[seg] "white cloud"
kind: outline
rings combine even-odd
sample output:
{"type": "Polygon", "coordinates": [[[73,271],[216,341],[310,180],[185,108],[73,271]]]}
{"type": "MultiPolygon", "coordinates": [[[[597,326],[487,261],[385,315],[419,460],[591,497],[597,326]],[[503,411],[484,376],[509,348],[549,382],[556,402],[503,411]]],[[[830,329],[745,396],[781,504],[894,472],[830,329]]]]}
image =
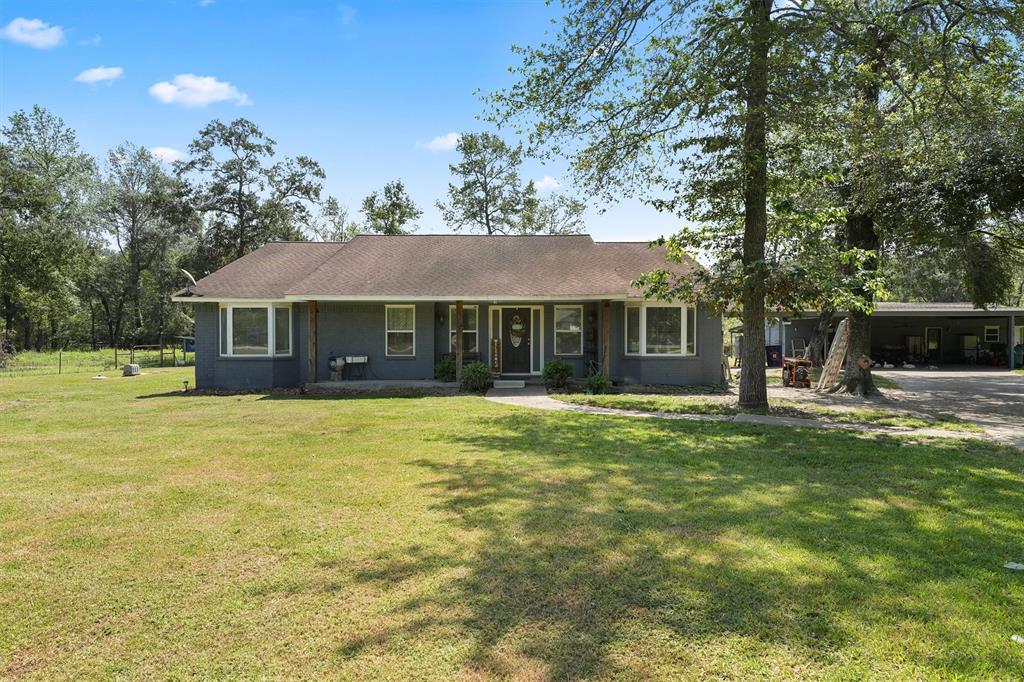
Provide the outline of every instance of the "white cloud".
{"type": "Polygon", "coordinates": [[[86,46],[96,46],[100,45],[102,41],[102,37],[97,34],[91,38],[79,41],[79,45],[86,46]]]}
{"type": "Polygon", "coordinates": [[[199,5],[202,7],[206,7],[213,4],[215,0],[199,0],[199,5]]]}
{"type": "Polygon", "coordinates": [[[423,148],[432,151],[449,151],[455,149],[460,139],[460,135],[454,132],[450,132],[444,135],[438,136],[425,143],[417,143],[417,147],[423,148]]]}
{"type": "Polygon", "coordinates": [[[339,20],[342,26],[349,26],[355,21],[356,15],[356,9],[350,5],[344,4],[338,4],[339,20]]]}
{"type": "Polygon", "coordinates": [[[157,83],[150,87],[149,92],[156,99],[167,104],[177,104],[187,107],[204,107],[212,103],[230,101],[241,106],[253,104],[246,94],[241,92],[233,85],[210,76],[199,76],[192,74],[178,74],[169,82],[165,81],[157,83]]]}
{"type": "Polygon", "coordinates": [[[75,77],[75,81],[93,84],[105,81],[111,81],[119,79],[123,77],[124,73],[122,67],[109,67],[101,66],[99,67],[91,68],[83,71],[75,77]]]}
{"type": "Polygon", "coordinates": [[[64,29],[59,26],[51,26],[47,23],[39,19],[29,19],[20,17],[12,20],[0,31],[0,36],[15,43],[23,44],[40,49],[47,49],[59,46],[64,42],[64,29]]]}
{"type": "Polygon", "coordinates": [[[150,149],[150,151],[154,157],[166,163],[172,163],[180,160],[186,157],[184,153],[174,148],[163,146],[158,146],[150,149]]]}
{"type": "Polygon", "coordinates": [[[561,187],[561,183],[555,178],[549,175],[545,175],[539,180],[534,181],[535,189],[540,192],[550,191],[561,187]]]}

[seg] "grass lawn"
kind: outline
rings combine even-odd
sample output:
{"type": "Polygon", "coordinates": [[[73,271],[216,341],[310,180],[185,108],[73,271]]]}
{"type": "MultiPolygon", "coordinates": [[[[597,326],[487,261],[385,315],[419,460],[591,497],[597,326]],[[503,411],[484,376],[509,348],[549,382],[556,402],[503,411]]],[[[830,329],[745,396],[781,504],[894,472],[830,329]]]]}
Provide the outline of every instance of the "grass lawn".
{"type": "MultiPolygon", "coordinates": [[[[20,376],[36,375],[82,373],[119,372],[124,365],[129,363],[131,355],[128,350],[118,350],[116,364],[114,349],[105,348],[94,351],[87,350],[46,351],[42,352],[26,351],[16,354],[7,361],[6,365],[0,368],[0,380],[20,376]]],[[[156,368],[160,363],[159,349],[139,349],[135,355],[135,362],[143,367],[156,368]]],[[[175,358],[182,358],[180,347],[176,348],[173,355],[170,347],[165,347],[164,364],[168,367],[173,366],[175,358]]],[[[187,357],[188,364],[194,364],[194,355],[189,353],[187,357]]]]}
{"type": "Polygon", "coordinates": [[[1024,461],[1019,451],[979,442],[904,440],[737,424],[636,419],[525,410],[472,397],[309,399],[297,396],[186,396],[177,392],[188,370],[166,370],[137,378],[94,381],[78,375],[0,381],[0,678],[292,677],[406,680],[428,678],[1022,679],[1024,646],[1009,639],[1024,632],[1024,573],[1001,568],[1005,561],[1024,561],[1024,461]]]}
{"type": "MultiPolygon", "coordinates": [[[[901,389],[901,386],[896,381],[880,375],[876,372],[872,372],[872,377],[876,387],[884,389],[901,389]]],[[[782,368],[766,368],[766,381],[767,385],[782,385],[782,368]]],[[[812,370],[812,385],[816,385],[821,373],[821,367],[814,367],[812,370]]]]}
{"type": "MultiPolygon", "coordinates": [[[[933,417],[907,414],[881,408],[867,407],[842,410],[812,403],[782,400],[772,400],[771,413],[787,416],[824,419],[829,421],[854,424],[871,424],[917,428],[933,428],[966,432],[981,432],[981,427],[952,415],[941,415],[933,417]]],[[[646,412],[660,412],[684,414],[731,415],[740,412],[734,398],[725,399],[690,396],[638,394],[553,394],[553,398],[574,404],[646,412]]]]}

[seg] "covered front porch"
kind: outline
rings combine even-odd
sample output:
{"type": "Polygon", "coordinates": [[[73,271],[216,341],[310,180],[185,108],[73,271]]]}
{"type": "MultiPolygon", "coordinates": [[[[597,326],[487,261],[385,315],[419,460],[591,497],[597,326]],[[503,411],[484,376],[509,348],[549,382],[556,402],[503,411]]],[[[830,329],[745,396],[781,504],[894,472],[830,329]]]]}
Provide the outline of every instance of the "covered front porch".
{"type": "Polygon", "coordinates": [[[470,362],[484,362],[495,378],[538,380],[546,363],[556,359],[570,363],[577,378],[598,372],[610,373],[611,299],[550,301],[524,300],[453,300],[423,301],[309,301],[307,305],[307,383],[342,382],[349,384],[398,381],[437,382],[437,367],[444,362],[454,366],[456,384],[461,381],[463,368],[470,362]]]}

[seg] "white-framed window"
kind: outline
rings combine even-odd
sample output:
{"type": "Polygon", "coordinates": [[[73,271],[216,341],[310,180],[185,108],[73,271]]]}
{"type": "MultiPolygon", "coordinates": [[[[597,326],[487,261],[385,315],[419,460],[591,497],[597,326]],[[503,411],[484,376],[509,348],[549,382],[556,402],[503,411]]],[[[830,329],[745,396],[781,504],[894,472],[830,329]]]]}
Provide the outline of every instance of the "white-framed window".
{"type": "Polygon", "coordinates": [[[696,310],[691,306],[667,303],[645,303],[641,305],[630,305],[626,306],[625,325],[625,349],[627,355],[655,356],[676,355],[696,355],[696,310]]]}
{"type": "Polygon", "coordinates": [[[685,355],[696,355],[696,308],[689,305],[686,309],[686,319],[685,330],[686,344],[685,355]]]}
{"type": "Polygon", "coordinates": [[[984,341],[990,343],[1000,341],[1000,326],[996,325],[986,325],[984,329],[984,341]]]}
{"type": "Polygon", "coordinates": [[[554,355],[583,355],[583,305],[555,305],[554,310],[554,355]]]}
{"type": "MultiPolygon", "coordinates": [[[[478,306],[472,305],[463,307],[463,352],[479,353],[478,336],[479,321],[478,312],[478,306]]],[[[455,305],[449,305],[449,320],[450,352],[455,353],[457,349],[456,344],[456,326],[457,318],[455,305]]]]}
{"type": "Polygon", "coordinates": [[[626,308],[626,354],[640,354],[642,337],[641,331],[642,315],[642,308],[639,306],[630,306],[626,308]]]}
{"type": "Polygon", "coordinates": [[[386,305],[385,312],[386,356],[393,357],[411,357],[415,355],[415,305],[386,305]]]}
{"type": "Polygon", "coordinates": [[[1015,327],[1015,338],[1014,345],[1020,344],[1024,344],[1024,325],[1019,325],[1015,327]]]}
{"type": "Polygon", "coordinates": [[[220,306],[219,315],[220,343],[220,355],[227,357],[253,357],[290,356],[292,352],[292,341],[291,306],[271,304],[233,304],[220,306]]]}

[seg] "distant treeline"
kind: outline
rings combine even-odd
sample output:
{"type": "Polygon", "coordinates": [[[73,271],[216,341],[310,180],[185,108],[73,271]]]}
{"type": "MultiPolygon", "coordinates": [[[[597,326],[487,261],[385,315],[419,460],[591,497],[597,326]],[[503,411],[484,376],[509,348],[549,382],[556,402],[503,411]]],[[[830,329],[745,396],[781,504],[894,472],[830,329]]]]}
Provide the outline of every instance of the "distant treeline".
{"type": "MultiPolygon", "coordinates": [[[[191,330],[188,308],[171,302],[169,297],[188,282],[183,269],[199,278],[273,240],[346,240],[358,231],[398,234],[414,231],[422,212],[410,198],[401,180],[392,181],[363,199],[358,223],[334,197],[322,197],[325,174],[319,163],[306,156],[280,158],[275,152],[276,142],[245,118],[226,123],[214,120],[201,130],[180,159],[157,158],[149,149],[125,142],[99,160],[82,151],[75,133],[62,119],[39,107],[11,114],[0,136],[0,338],[8,351],[154,344],[191,330]]],[[[458,182],[450,185],[448,202],[437,202],[446,222],[454,228],[492,233],[581,232],[583,202],[558,192],[540,198],[532,182],[520,181],[522,148],[510,146],[491,133],[468,133],[459,138],[460,162],[449,167],[458,182]],[[491,178],[486,184],[474,180],[481,175],[491,178]]]]}

